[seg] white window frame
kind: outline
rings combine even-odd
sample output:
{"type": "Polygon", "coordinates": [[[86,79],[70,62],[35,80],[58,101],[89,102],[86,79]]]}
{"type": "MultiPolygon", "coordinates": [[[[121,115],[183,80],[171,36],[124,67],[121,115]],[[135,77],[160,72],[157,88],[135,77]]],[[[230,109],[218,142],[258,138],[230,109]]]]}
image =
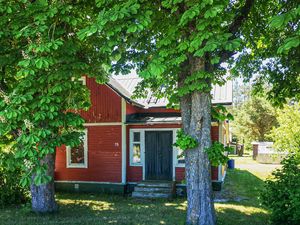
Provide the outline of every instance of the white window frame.
{"type": "Polygon", "coordinates": [[[144,144],[145,146],[144,130],[142,129],[130,129],[130,140],[129,145],[130,143],[130,166],[143,166],[144,156],[145,148],[144,144]],[[134,144],[140,144],[140,155],[141,159],[139,163],[133,162],[133,148],[134,144]],[[134,142],[134,133],[138,133],[136,132],[140,133],[140,142],[134,142]]]}
{"type": "MultiPolygon", "coordinates": [[[[83,76],[77,80],[80,82],[82,82],[82,85],[86,86],[86,76],[83,76]]],[[[75,81],[75,77],[70,78],[73,80],[71,81],[75,81]]]]}
{"type": "Polygon", "coordinates": [[[86,85],[86,76],[82,76],[82,77],[78,79],[79,82],[80,80],[85,87],[86,85]]]}
{"type": "MultiPolygon", "coordinates": [[[[175,154],[174,158],[175,166],[176,167],[183,167],[183,168],[185,167],[185,163],[179,163],[179,161],[177,157],[178,157],[180,149],[178,147],[174,146],[173,145],[175,152],[174,150],[175,154]]],[[[177,136],[177,131],[181,128],[176,128],[178,129],[173,129],[173,140],[174,144],[175,144],[177,136]]]]}
{"type": "Polygon", "coordinates": [[[84,163],[71,163],[71,147],[69,146],[66,147],[66,167],[69,168],[88,168],[88,132],[86,128],[84,131],[84,163]]]}

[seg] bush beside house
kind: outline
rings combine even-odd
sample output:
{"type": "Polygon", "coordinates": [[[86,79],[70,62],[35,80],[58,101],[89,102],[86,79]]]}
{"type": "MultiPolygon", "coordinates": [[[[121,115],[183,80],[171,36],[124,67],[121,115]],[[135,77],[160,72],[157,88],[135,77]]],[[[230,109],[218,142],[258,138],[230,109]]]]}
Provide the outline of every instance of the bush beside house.
{"type": "Polygon", "coordinates": [[[4,162],[10,161],[7,159],[13,156],[9,153],[6,153],[2,151],[0,151],[0,208],[10,205],[14,204],[18,204],[26,202],[28,200],[28,196],[27,189],[21,186],[20,183],[21,177],[21,173],[19,169],[10,167],[4,162]]]}
{"type": "Polygon", "coordinates": [[[291,155],[282,161],[283,167],[276,170],[272,173],[273,177],[266,180],[265,184],[265,188],[261,195],[262,202],[266,207],[270,209],[271,213],[271,218],[272,224],[280,224],[293,225],[300,224],[300,160],[300,156],[295,155],[291,155]]]}

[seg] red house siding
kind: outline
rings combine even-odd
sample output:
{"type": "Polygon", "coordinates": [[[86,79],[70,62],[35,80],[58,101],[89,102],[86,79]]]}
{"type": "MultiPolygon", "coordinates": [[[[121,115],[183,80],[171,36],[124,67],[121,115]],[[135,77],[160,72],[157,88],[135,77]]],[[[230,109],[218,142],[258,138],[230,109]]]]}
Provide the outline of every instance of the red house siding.
{"type": "Polygon", "coordinates": [[[211,137],[212,141],[219,141],[219,126],[212,126],[211,129],[211,137]]]}
{"type": "Polygon", "coordinates": [[[175,169],[176,177],[175,175],[175,180],[179,182],[183,181],[185,178],[185,168],[183,167],[176,167],[175,169]]]}
{"type": "Polygon", "coordinates": [[[87,86],[90,90],[90,95],[92,105],[88,111],[83,111],[80,113],[87,123],[111,122],[121,122],[121,97],[116,93],[112,89],[105,85],[97,84],[94,78],[87,78],[86,83],[87,86]]]}
{"type": "Polygon", "coordinates": [[[121,153],[121,126],[92,126],[87,128],[88,130],[88,168],[66,168],[66,152],[65,147],[58,148],[56,155],[56,161],[55,178],[56,180],[71,181],[87,181],[110,182],[121,182],[121,178],[122,174],[121,169],[121,153]]]}

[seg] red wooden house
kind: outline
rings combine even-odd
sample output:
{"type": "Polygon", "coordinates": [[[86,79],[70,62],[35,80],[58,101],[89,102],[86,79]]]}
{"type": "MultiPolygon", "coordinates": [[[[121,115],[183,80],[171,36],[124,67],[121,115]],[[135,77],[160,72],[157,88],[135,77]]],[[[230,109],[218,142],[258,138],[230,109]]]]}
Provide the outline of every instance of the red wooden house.
{"type": "MultiPolygon", "coordinates": [[[[81,146],[75,148],[63,147],[57,148],[55,172],[55,182],[57,190],[102,191],[122,193],[129,190],[138,182],[145,180],[165,180],[176,181],[178,187],[183,185],[185,170],[184,158],[177,158],[181,151],[173,146],[176,136],[176,132],[181,126],[180,111],[166,108],[167,99],[157,99],[152,96],[142,99],[135,100],[131,98],[133,91],[141,78],[132,75],[112,77],[106,85],[97,84],[94,79],[84,78],[84,83],[91,91],[91,98],[92,106],[88,111],[81,114],[85,121],[85,135],[81,146]]],[[[229,106],[232,102],[232,85],[230,81],[221,87],[217,86],[212,89],[213,104],[220,103],[229,106]]],[[[226,123],[212,122],[211,139],[226,143],[226,123]]],[[[218,188],[224,179],[225,171],[223,166],[212,167],[212,178],[214,186],[218,188]]]]}

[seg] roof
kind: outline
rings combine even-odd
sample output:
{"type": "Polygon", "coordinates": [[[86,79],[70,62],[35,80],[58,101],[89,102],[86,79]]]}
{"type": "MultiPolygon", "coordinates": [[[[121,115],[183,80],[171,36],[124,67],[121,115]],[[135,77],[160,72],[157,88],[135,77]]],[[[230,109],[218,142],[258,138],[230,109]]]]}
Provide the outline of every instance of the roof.
{"type": "MultiPolygon", "coordinates": [[[[168,99],[166,98],[157,99],[157,98],[153,96],[150,91],[145,98],[137,99],[132,98],[134,91],[138,84],[143,79],[131,73],[130,75],[120,75],[111,77],[108,83],[108,85],[112,88],[127,100],[145,108],[156,107],[165,107],[168,103],[168,99]]],[[[232,104],[232,81],[228,80],[223,86],[215,85],[213,87],[211,93],[213,97],[211,102],[214,104],[222,104],[227,105],[232,104]]]]}
{"type": "MultiPolygon", "coordinates": [[[[182,122],[181,112],[174,112],[172,113],[139,113],[131,114],[126,116],[126,123],[129,124],[154,124],[159,123],[159,124],[163,123],[167,124],[170,123],[174,124],[175,123],[181,124],[182,122]]],[[[213,118],[212,121],[213,122],[217,122],[217,120],[213,118]]]]}

